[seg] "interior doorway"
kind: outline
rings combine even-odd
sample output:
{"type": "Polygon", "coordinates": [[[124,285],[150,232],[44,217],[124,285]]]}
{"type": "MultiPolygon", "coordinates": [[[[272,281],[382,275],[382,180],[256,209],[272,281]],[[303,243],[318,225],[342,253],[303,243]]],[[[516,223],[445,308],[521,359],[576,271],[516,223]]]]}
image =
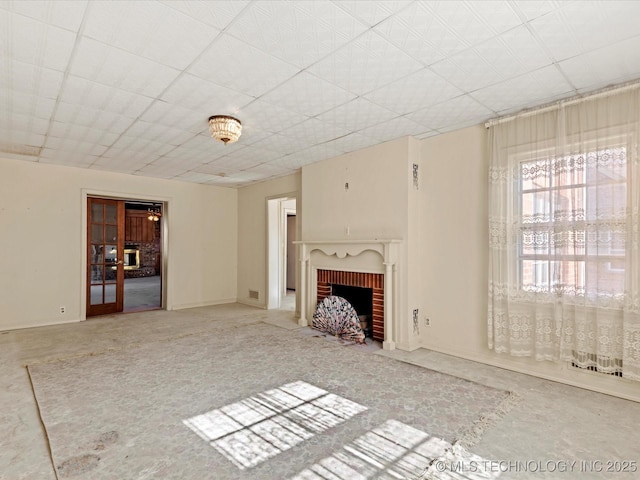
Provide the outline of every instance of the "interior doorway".
{"type": "Polygon", "coordinates": [[[292,196],[271,199],[267,200],[268,222],[268,248],[267,271],[268,290],[267,309],[283,309],[295,312],[296,306],[296,247],[293,243],[296,239],[297,225],[296,198],[292,196]]]}
{"type": "Polygon", "coordinates": [[[158,309],[163,308],[162,287],[162,231],[164,204],[159,202],[88,197],[87,220],[88,231],[87,240],[87,284],[86,317],[90,316],[158,309]]]}

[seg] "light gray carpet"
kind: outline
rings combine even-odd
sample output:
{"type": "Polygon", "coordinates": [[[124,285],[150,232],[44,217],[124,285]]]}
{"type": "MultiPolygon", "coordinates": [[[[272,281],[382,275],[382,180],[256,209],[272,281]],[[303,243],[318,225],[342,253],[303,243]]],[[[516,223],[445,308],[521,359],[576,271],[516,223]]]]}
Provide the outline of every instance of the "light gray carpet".
{"type": "Polygon", "coordinates": [[[259,324],[211,331],[104,353],[30,365],[29,372],[59,479],[241,479],[333,478],[317,472],[331,471],[335,478],[351,479],[347,471],[358,471],[362,478],[389,478],[398,473],[408,478],[418,476],[430,459],[442,454],[438,437],[450,442],[478,433],[479,420],[495,414],[508,398],[508,392],[329,342],[265,324],[259,324]]]}

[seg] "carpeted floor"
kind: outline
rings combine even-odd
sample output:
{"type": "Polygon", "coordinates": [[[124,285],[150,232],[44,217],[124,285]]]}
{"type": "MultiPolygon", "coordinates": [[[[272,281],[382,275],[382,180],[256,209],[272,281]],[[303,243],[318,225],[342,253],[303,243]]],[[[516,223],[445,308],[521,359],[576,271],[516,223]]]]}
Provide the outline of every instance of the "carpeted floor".
{"type": "Polygon", "coordinates": [[[509,399],[508,392],[336,344],[319,337],[308,336],[262,323],[205,332],[113,351],[29,365],[29,372],[59,479],[254,479],[322,478],[317,470],[329,468],[335,478],[353,478],[339,471],[358,471],[364,476],[360,463],[370,469],[364,478],[410,478],[419,476],[430,460],[442,454],[447,442],[476,440],[485,418],[495,415],[509,399]]]}

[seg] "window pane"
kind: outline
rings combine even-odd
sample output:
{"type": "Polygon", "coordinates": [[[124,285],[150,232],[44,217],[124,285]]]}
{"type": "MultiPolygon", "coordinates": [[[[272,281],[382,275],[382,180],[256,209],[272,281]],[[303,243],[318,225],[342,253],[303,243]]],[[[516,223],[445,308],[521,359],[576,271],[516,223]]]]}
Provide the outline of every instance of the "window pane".
{"type": "Polygon", "coordinates": [[[118,229],[117,225],[106,225],[106,241],[109,242],[116,242],[117,240],[117,229],[118,229]]]}
{"type": "Polygon", "coordinates": [[[104,269],[103,265],[91,265],[91,283],[94,284],[101,284],[103,281],[103,273],[104,269]]]}
{"type": "Polygon", "coordinates": [[[573,261],[565,260],[563,261],[553,261],[551,264],[552,288],[554,292],[570,295],[584,295],[585,285],[585,261],[573,261]]]}
{"type": "Polygon", "coordinates": [[[105,259],[105,263],[113,265],[117,262],[117,252],[116,245],[106,245],[105,259]]]}
{"type": "Polygon", "coordinates": [[[549,263],[548,261],[533,260],[523,260],[521,268],[522,284],[523,289],[527,291],[538,292],[548,291],[549,283],[548,271],[549,263]]]}
{"type": "Polygon", "coordinates": [[[548,160],[537,160],[539,161],[525,162],[521,163],[521,186],[522,190],[528,190],[542,188],[547,188],[550,186],[549,182],[550,178],[549,173],[550,164],[548,160]]]}
{"type": "Polygon", "coordinates": [[[582,256],[586,254],[585,241],[586,236],[584,230],[572,230],[573,225],[570,224],[564,228],[559,227],[555,227],[551,236],[551,255],[576,256],[582,256]]]}
{"type": "Polygon", "coordinates": [[[603,294],[602,293],[608,292],[612,295],[624,293],[625,262],[624,259],[604,259],[590,263],[587,269],[588,279],[587,291],[603,294]]]}
{"type": "Polygon", "coordinates": [[[553,185],[558,187],[585,184],[586,179],[585,156],[581,154],[577,154],[575,155],[570,155],[554,160],[552,164],[553,180],[553,185]]]}
{"type": "Polygon", "coordinates": [[[92,285],[91,288],[91,297],[90,301],[91,305],[95,305],[102,304],[103,302],[103,286],[101,285],[92,285]]]}
{"type": "Polygon", "coordinates": [[[103,263],[103,245],[99,244],[97,245],[92,243],[91,248],[91,263],[103,263]]]}
{"type": "Polygon", "coordinates": [[[117,224],[117,207],[114,205],[106,205],[105,208],[106,210],[105,223],[112,224],[117,224]]]}
{"type": "Polygon", "coordinates": [[[549,252],[549,232],[547,229],[523,228],[521,231],[521,251],[523,255],[547,255],[549,252]]]}
{"type": "Polygon", "coordinates": [[[115,303],[116,301],[116,285],[114,284],[109,284],[105,285],[105,296],[104,303],[115,303]]]}
{"type": "Polygon", "coordinates": [[[91,207],[91,212],[92,222],[98,223],[102,223],[104,218],[103,213],[103,205],[101,204],[92,204],[91,207]]]}
{"type": "Polygon", "coordinates": [[[586,216],[585,212],[586,208],[585,196],[586,192],[585,188],[581,187],[574,188],[563,188],[553,191],[553,222],[577,222],[584,221],[586,216]]]}
{"type": "Polygon", "coordinates": [[[101,243],[105,240],[104,239],[103,235],[104,231],[102,224],[93,224],[91,227],[91,240],[90,238],[91,243],[101,243]]]}
{"type": "Polygon", "coordinates": [[[539,223],[545,223],[550,221],[550,195],[549,191],[540,191],[536,192],[526,193],[522,194],[522,224],[539,223]]]}

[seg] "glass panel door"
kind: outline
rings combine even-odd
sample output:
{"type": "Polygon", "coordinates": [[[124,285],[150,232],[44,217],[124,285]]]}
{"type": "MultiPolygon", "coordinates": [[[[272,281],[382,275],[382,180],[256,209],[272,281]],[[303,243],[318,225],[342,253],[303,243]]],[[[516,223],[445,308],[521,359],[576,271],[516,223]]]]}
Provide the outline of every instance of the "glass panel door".
{"type": "Polygon", "coordinates": [[[124,276],[124,201],[93,198],[88,198],[88,236],[87,243],[88,247],[87,268],[87,316],[115,313],[123,311],[124,276]]]}

